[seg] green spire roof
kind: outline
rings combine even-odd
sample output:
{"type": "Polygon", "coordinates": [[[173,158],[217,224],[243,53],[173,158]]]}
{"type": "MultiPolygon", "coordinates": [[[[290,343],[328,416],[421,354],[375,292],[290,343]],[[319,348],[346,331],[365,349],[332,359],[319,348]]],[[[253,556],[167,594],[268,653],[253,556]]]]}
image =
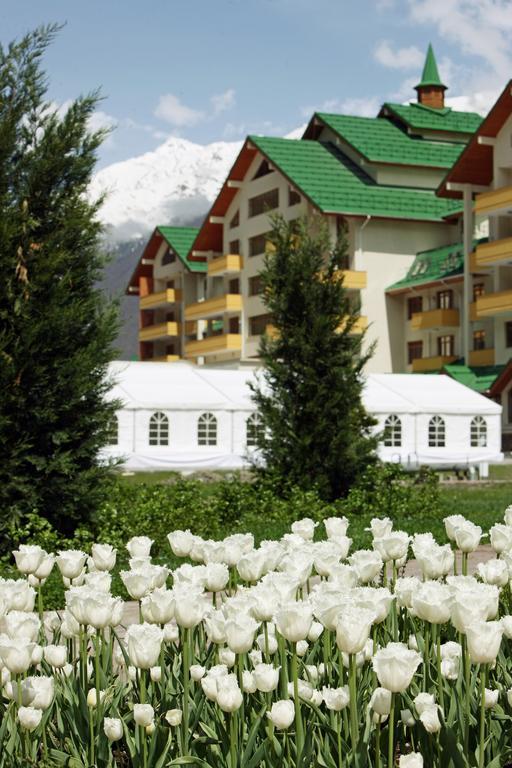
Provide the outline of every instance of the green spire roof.
{"type": "Polygon", "coordinates": [[[431,44],[429,44],[420,84],[414,87],[417,89],[424,87],[438,86],[444,89],[448,88],[441,81],[434,52],[431,44]]]}

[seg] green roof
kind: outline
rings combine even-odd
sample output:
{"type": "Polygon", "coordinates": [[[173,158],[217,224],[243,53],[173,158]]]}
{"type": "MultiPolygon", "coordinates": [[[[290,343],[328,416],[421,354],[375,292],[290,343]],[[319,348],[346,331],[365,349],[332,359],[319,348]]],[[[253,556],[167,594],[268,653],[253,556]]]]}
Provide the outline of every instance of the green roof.
{"type": "Polygon", "coordinates": [[[309,140],[299,140],[250,136],[249,139],[321,212],[376,216],[386,218],[437,221],[460,209],[460,203],[436,197],[434,191],[378,184],[333,144],[309,140]]]}
{"type": "Polygon", "coordinates": [[[352,146],[370,162],[382,162],[402,165],[425,166],[440,168],[451,168],[461,154],[465,145],[459,142],[427,140],[419,136],[412,136],[389,119],[350,116],[322,113],[317,113],[319,118],[338,135],[352,146]]]}
{"type": "Polygon", "coordinates": [[[424,87],[437,86],[446,89],[441,80],[439,74],[437,64],[433,50],[432,45],[429,44],[423,71],[420,83],[416,87],[416,89],[424,87]]]}
{"type": "Polygon", "coordinates": [[[462,243],[458,243],[417,253],[413,263],[404,278],[388,287],[386,291],[392,291],[414,287],[463,274],[464,268],[464,252],[462,243]]]}
{"type": "Polygon", "coordinates": [[[484,366],[474,367],[464,365],[465,364],[456,363],[445,365],[442,370],[457,381],[480,393],[488,391],[496,379],[506,367],[505,365],[484,366]]]}
{"type": "Polygon", "coordinates": [[[478,129],[483,119],[478,113],[457,111],[447,107],[439,109],[416,103],[412,103],[408,105],[392,103],[385,103],[382,108],[388,111],[411,129],[418,129],[440,131],[455,133],[472,134],[478,129]]]}
{"type": "Polygon", "coordinates": [[[180,227],[158,226],[157,230],[188,269],[193,272],[207,272],[207,262],[190,261],[189,255],[194,241],[200,229],[193,227],[180,227]]]}

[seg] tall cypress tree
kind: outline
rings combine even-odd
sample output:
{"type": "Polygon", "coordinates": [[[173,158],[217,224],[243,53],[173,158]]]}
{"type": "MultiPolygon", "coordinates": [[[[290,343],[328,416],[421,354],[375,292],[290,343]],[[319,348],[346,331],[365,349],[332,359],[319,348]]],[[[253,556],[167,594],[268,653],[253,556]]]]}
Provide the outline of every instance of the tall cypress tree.
{"type": "Polygon", "coordinates": [[[319,219],[301,220],[290,224],[277,216],[269,237],[270,245],[261,275],[264,301],[272,319],[273,332],[262,337],[260,355],[264,368],[260,382],[253,387],[253,396],[263,423],[259,443],[263,465],[261,471],[282,488],[291,485],[317,489],[324,499],[334,499],[345,494],[351,485],[368,464],[375,461],[376,438],[371,433],[375,420],[366,413],[361,400],[363,382],[362,371],[372,352],[362,352],[362,335],[353,331],[360,315],[343,284],[341,271],[346,259],[347,245],[345,236],[333,247],[325,223],[319,219]]]}
{"type": "Polygon", "coordinates": [[[49,100],[41,59],[58,28],[51,26],[36,30],[0,51],[0,302],[0,522],[4,527],[34,510],[68,533],[94,509],[104,494],[108,467],[98,464],[98,451],[105,443],[116,405],[104,400],[110,385],[105,381],[117,328],[117,308],[108,302],[97,287],[105,262],[101,241],[102,229],[97,217],[101,200],[89,201],[88,188],[104,132],[91,132],[87,126],[99,100],[97,92],[77,99],[61,117],[49,100]]]}

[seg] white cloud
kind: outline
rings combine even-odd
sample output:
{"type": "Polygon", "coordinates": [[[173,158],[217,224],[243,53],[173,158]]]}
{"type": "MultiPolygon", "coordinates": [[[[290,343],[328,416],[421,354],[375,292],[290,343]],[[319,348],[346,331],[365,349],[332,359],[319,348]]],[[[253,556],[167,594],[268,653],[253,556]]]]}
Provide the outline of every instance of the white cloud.
{"type": "Polygon", "coordinates": [[[229,109],[233,107],[235,103],[235,90],[231,88],[222,93],[217,95],[213,95],[210,100],[212,105],[213,111],[213,115],[216,116],[229,109]]]}
{"type": "Polygon", "coordinates": [[[103,111],[100,110],[93,112],[89,120],[89,129],[92,131],[115,128],[117,126],[118,122],[113,116],[103,111]]]}
{"type": "Polygon", "coordinates": [[[375,117],[382,102],[382,98],[372,97],[358,97],[350,98],[351,97],[341,100],[334,98],[326,100],[323,103],[312,106],[303,107],[301,110],[302,115],[309,118],[313,112],[326,112],[339,113],[369,117],[375,117]]]}
{"type": "Polygon", "coordinates": [[[384,40],[380,42],[374,52],[374,58],[381,64],[386,67],[394,69],[411,69],[421,67],[424,61],[425,54],[415,46],[393,49],[389,42],[384,40]]]}
{"type": "Polygon", "coordinates": [[[190,126],[195,124],[204,118],[204,114],[201,110],[196,110],[183,104],[177,96],[173,94],[165,94],[160,97],[157,107],[154,112],[155,116],[172,125],[178,127],[190,126]]]}

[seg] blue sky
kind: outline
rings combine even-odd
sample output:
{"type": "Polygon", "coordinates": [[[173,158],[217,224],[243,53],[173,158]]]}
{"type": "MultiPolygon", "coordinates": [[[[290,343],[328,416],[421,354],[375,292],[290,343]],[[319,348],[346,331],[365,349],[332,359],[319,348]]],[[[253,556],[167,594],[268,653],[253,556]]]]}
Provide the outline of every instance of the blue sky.
{"type": "Polygon", "coordinates": [[[315,108],[373,115],[384,99],[406,100],[413,97],[412,85],[417,82],[428,42],[432,40],[443,76],[456,106],[485,111],[512,73],[512,0],[145,0],[86,0],[2,0],[0,7],[0,41],[4,44],[41,23],[54,21],[66,23],[45,59],[52,100],[61,105],[81,93],[101,86],[104,97],[94,124],[114,124],[118,127],[101,152],[102,166],[155,148],[172,133],[200,143],[236,140],[251,132],[283,135],[302,124],[315,108]]]}

